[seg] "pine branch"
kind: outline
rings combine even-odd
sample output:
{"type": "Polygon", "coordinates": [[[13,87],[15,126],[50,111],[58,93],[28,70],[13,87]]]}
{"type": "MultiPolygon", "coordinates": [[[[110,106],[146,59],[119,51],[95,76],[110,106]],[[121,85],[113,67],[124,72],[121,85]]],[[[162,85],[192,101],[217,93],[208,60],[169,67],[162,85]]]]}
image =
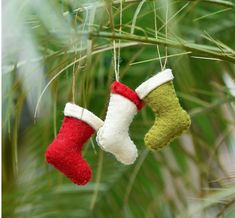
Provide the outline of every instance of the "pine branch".
{"type": "Polygon", "coordinates": [[[150,37],[146,37],[129,34],[123,34],[115,33],[115,34],[107,32],[90,32],[89,35],[90,38],[97,38],[118,39],[137,42],[139,42],[145,44],[159,45],[171,47],[180,49],[191,52],[193,56],[194,55],[199,55],[203,57],[206,57],[215,58],[233,63],[235,63],[235,53],[234,51],[225,49],[221,50],[221,48],[217,48],[213,46],[209,46],[205,45],[188,43],[184,41],[185,42],[178,42],[167,39],[161,38],[159,37],[158,39],[150,37]]]}
{"type": "MultiPolygon", "coordinates": [[[[184,2],[188,1],[195,2],[197,1],[202,3],[206,3],[218,5],[231,8],[234,8],[234,4],[233,3],[229,1],[219,0],[177,0],[180,1],[184,1],[184,2]]],[[[86,10],[87,9],[95,7],[104,7],[105,5],[105,3],[97,3],[95,4],[93,3],[84,7],[80,7],[76,9],[73,11],[74,13],[78,12],[82,12],[86,10]]],[[[122,0],[124,5],[125,2],[126,4],[131,3],[140,3],[140,0],[122,0]]],[[[114,0],[113,3],[114,4],[120,4],[120,0],[114,0]]],[[[62,14],[65,16],[69,14],[69,11],[67,11],[62,14]]],[[[152,0],[149,0],[146,2],[150,1],[154,1],[152,0]]]]}

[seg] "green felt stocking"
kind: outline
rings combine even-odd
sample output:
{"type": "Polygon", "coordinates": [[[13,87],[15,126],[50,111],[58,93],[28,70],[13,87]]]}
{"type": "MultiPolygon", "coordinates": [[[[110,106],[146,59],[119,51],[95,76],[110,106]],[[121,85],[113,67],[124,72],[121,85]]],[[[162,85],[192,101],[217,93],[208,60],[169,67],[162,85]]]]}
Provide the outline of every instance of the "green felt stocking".
{"type": "Polygon", "coordinates": [[[158,150],[171,142],[174,138],[178,136],[184,131],[188,129],[191,123],[190,118],[186,111],[180,106],[179,101],[175,93],[174,87],[172,82],[168,82],[158,87],[147,95],[144,99],[144,102],[149,106],[150,106],[156,115],[155,121],[153,125],[150,130],[146,134],[144,139],[145,143],[149,148],[153,149],[158,150]]]}
{"type": "Polygon", "coordinates": [[[151,108],[155,114],[155,120],[151,128],[145,136],[144,141],[147,147],[151,148],[149,149],[159,150],[170,143],[173,139],[181,134],[188,129],[191,123],[190,117],[186,111],[182,108],[176,95],[172,80],[173,80],[173,75],[170,69],[168,69],[157,74],[139,86],[136,91],[140,98],[144,101],[147,106],[151,107],[151,108]]]}

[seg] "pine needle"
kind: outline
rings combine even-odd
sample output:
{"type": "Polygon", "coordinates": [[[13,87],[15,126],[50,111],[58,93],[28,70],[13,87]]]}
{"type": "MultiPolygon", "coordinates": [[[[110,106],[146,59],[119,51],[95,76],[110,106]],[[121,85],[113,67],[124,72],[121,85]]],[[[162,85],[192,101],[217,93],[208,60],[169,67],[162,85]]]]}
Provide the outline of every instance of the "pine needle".
{"type": "Polygon", "coordinates": [[[194,22],[197,21],[204,19],[217,14],[227,11],[232,10],[232,8],[228,8],[224,9],[211,13],[197,18],[193,19],[194,22]]]}
{"type": "Polygon", "coordinates": [[[146,0],[142,0],[139,4],[136,10],[132,20],[131,34],[134,34],[135,27],[137,18],[140,11],[146,0]]]}
{"type": "Polygon", "coordinates": [[[166,56],[159,57],[146,60],[142,61],[134,62],[129,65],[134,65],[141,64],[154,61],[159,60],[164,58],[168,58],[184,55],[191,54],[191,52],[184,52],[182,53],[174,54],[166,56]]]}

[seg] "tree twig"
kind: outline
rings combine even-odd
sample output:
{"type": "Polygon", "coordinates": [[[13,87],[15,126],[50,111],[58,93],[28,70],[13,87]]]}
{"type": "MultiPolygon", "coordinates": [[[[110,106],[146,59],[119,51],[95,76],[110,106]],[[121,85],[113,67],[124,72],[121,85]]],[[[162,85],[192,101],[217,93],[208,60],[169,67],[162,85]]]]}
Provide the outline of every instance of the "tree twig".
{"type": "Polygon", "coordinates": [[[130,41],[140,42],[142,44],[148,44],[157,45],[168,46],[174,48],[182,49],[183,50],[192,52],[193,55],[199,55],[205,57],[211,57],[230,62],[235,63],[235,52],[224,49],[221,53],[221,49],[211,46],[206,45],[189,43],[185,42],[178,42],[171,40],[158,37],[156,40],[156,38],[139,36],[130,34],[124,34],[104,32],[90,32],[89,35],[90,38],[99,38],[116,39],[120,39],[130,41]]]}
{"type": "Polygon", "coordinates": [[[216,217],[216,218],[220,218],[223,214],[229,207],[235,203],[235,199],[232,199],[231,201],[224,205],[224,206],[219,212],[216,217]]]}

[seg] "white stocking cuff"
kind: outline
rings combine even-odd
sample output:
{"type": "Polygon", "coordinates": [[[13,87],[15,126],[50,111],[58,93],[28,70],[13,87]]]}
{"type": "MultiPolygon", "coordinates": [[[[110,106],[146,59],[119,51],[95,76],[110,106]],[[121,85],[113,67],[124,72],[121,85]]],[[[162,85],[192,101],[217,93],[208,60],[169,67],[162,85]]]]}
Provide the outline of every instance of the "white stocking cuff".
{"type": "Polygon", "coordinates": [[[103,121],[98,117],[94,114],[86,109],[79,106],[75,104],[69,103],[67,103],[64,110],[64,115],[67,116],[76,118],[85,122],[91,126],[91,127],[97,131],[103,124],[103,121]]]}
{"type": "Polygon", "coordinates": [[[140,99],[142,99],[146,96],[153,90],[159,86],[169,81],[173,80],[174,76],[173,77],[172,71],[171,69],[167,69],[155,75],[146,81],[144,82],[139,86],[135,89],[135,91],[138,95],[140,99]]]}

